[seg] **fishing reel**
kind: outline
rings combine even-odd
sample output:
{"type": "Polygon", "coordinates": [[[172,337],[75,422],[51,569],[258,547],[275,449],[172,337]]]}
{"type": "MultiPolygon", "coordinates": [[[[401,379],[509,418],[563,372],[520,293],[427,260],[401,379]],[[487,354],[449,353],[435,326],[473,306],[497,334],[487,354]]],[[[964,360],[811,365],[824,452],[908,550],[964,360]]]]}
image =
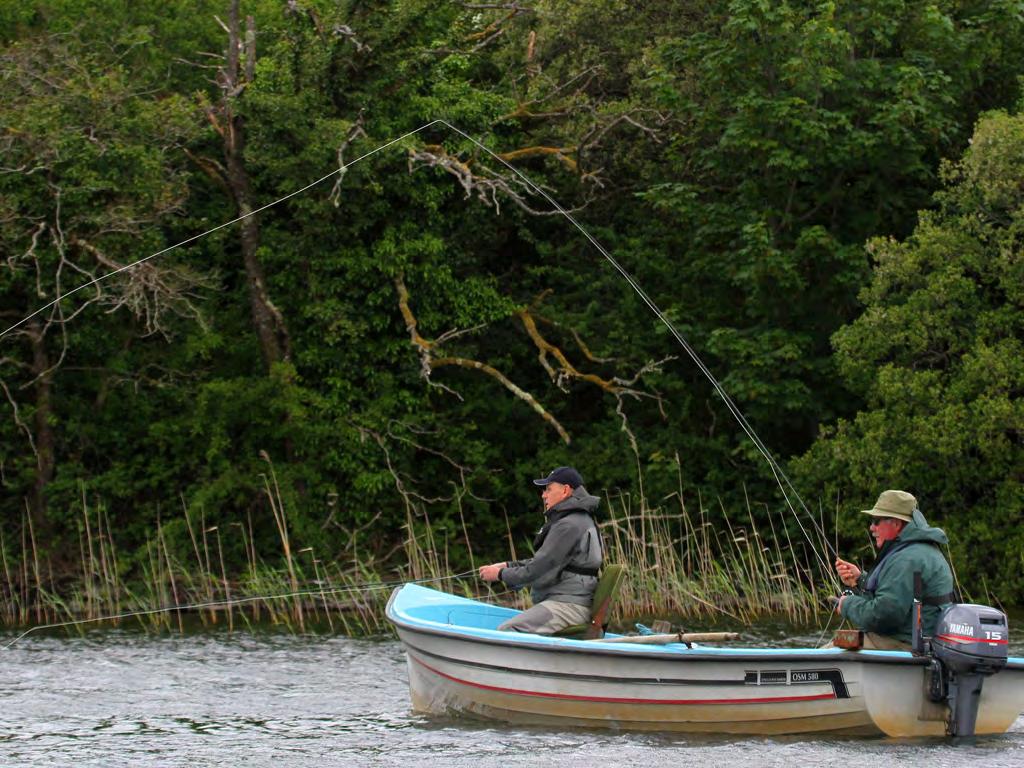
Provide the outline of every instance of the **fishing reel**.
{"type": "Polygon", "coordinates": [[[852,589],[847,588],[842,590],[839,596],[827,596],[826,601],[831,610],[835,610],[840,601],[843,597],[852,596],[854,593],[852,589]]]}

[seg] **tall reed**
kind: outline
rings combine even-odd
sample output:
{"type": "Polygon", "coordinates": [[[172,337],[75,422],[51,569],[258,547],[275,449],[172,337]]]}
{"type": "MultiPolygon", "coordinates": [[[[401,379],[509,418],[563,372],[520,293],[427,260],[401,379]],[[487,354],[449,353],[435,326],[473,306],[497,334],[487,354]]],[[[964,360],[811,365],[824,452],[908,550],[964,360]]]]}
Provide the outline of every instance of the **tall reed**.
{"type": "MultiPolygon", "coordinates": [[[[23,518],[20,553],[10,550],[11,540],[0,538],[0,623],[20,626],[192,605],[130,619],[130,624],[158,631],[185,631],[189,624],[222,625],[231,632],[238,621],[247,626],[269,623],[300,633],[311,629],[358,634],[387,632],[384,609],[392,584],[413,580],[432,583],[444,589],[520,607],[527,605],[526,595],[496,589],[475,579],[452,580],[452,562],[475,565],[482,543],[474,540],[460,503],[457,508],[461,539],[440,538],[425,506],[408,501],[401,560],[374,561],[362,552],[360,561],[322,556],[310,547],[294,550],[288,508],[269,459],[262,490],[273,517],[279,548],[274,552],[258,552],[252,518],[223,527],[206,525],[206,511],[181,505],[180,520],[188,534],[186,556],[171,550],[166,529],[170,521],[160,517],[147,542],[140,570],[129,578],[115,543],[110,519],[102,504],[89,504],[83,489],[80,531],[80,579],[58,590],[53,581],[51,563],[40,554],[28,514],[23,518]],[[223,553],[229,542],[245,553],[245,566],[230,574],[223,553]]],[[[629,575],[621,591],[616,613],[618,617],[660,616],[688,620],[722,618],[745,624],[761,617],[782,615],[794,622],[811,622],[820,606],[820,591],[831,578],[823,559],[794,546],[787,528],[768,517],[767,529],[758,526],[750,504],[737,513],[720,505],[712,511],[699,495],[688,505],[680,489],[653,508],[641,493],[613,493],[599,525],[606,548],[606,561],[626,564],[629,575]]],[[[514,558],[517,541],[506,518],[508,546],[514,558]]]]}
{"type": "Polygon", "coordinates": [[[713,531],[706,508],[700,499],[694,514],[679,495],[675,500],[679,508],[651,510],[625,493],[611,500],[608,519],[599,524],[607,544],[606,561],[624,564],[630,573],[619,594],[620,615],[667,615],[690,619],[727,616],[745,624],[759,617],[781,615],[794,622],[807,622],[813,618],[819,601],[815,581],[802,577],[813,569],[793,559],[775,533],[762,534],[748,508],[744,525],[734,524],[724,507],[719,510],[726,530],[713,531]]]}

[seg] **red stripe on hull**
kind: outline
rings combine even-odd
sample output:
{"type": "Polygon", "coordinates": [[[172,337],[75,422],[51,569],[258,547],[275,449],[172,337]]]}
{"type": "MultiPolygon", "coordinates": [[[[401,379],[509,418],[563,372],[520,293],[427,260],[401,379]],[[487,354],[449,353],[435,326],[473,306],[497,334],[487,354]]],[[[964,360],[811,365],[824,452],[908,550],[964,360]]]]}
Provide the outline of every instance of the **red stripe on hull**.
{"type": "Polygon", "coordinates": [[[813,695],[760,698],[710,699],[648,699],[613,697],[584,696],[576,695],[522,690],[489,685],[468,681],[449,675],[438,670],[409,654],[411,658],[426,669],[443,678],[464,685],[485,690],[518,695],[565,700],[605,703],[670,705],[725,705],[800,702],[832,699],[836,698],[834,692],[813,695]]]}

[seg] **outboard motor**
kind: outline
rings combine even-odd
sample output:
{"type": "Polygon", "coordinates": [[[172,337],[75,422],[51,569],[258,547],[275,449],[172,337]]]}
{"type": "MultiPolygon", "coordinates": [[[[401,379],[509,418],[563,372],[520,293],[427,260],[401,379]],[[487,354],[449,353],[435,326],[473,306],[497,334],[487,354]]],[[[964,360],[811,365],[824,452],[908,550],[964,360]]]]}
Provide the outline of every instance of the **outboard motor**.
{"type": "Polygon", "coordinates": [[[984,678],[1001,671],[1006,665],[1008,653],[1008,625],[1005,613],[991,607],[972,604],[952,604],[944,611],[938,621],[935,634],[929,643],[932,657],[928,694],[933,701],[947,700],[950,710],[947,731],[951,736],[974,736],[984,678]]]}

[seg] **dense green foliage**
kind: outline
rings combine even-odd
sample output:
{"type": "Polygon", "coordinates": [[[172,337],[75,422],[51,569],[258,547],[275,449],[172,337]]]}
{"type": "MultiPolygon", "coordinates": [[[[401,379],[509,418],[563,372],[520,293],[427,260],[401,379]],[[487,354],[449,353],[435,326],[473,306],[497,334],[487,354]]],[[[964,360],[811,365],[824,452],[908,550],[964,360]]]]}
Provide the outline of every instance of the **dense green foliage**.
{"type": "Polygon", "coordinates": [[[866,311],[834,336],[839,367],[845,382],[864,397],[865,407],[852,418],[839,420],[803,460],[804,472],[837,490],[890,483],[919,488],[923,509],[934,518],[945,520],[967,584],[977,584],[986,576],[991,590],[1020,595],[1024,582],[1020,567],[1024,535],[1018,523],[1024,500],[1024,452],[1021,437],[1024,426],[1024,251],[1024,118],[994,112],[980,122],[962,162],[943,166],[944,188],[937,196],[938,210],[925,212],[913,234],[905,240],[878,239],[869,244],[877,262],[871,283],[861,292],[866,311]]]}
{"type": "MultiPolygon", "coordinates": [[[[260,214],[252,252],[230,226],[69,296],[0,340],[0,530],[13,563],[30,523],[60,580],[78,555],[83,499],[106,508],[119,537],[124,570],[142,566],[145,540],[165,521],[171,548],[190,548],[182,508],[225,531],[250,526],[268,554],[278,539],[263,478],[275,471],[295,545],[340,558],[392,555],[408,535],[430,530],[438,549],[467,530],[479,557],[504,555],[508,540],[533,528],[537,501],[526,479],[561,463],[576,463],[594,491],[657,503],[669,494],[702,495],[794,527],[769,470],[699,371],[617,273],[547,201],[519,182],[510,165],[542,184],[615,254],[704,358],[781,462],[793,457],[796,482],[811,506],[840,504],[847,542],[864,540],[853,514],[886,486],[911,489],[933,521],[947,525],[969,576],[1008,601],[1024,598],[1020,536],[1005,535],[1021,508],[1022,127],[1013,111],[1024,66],[1024,2],[899,1],[643,3],[539,0],[494,8],[427,2],[244,1],[256,32],[255,50],[241,46],[240,80],[225,79],[228,0],[50,1],[0,7],[0,315],[4,329],[76,286],[234,218],[244,206],[228,146],[236,136],[252,201],[263,206],[351,162],[342,172],[260,214]],[[439,124],[354,163],[355,159],[436,119],[445,119],[500,154],[506,165],[439,124]],[[260,303],[279,320],[280,359],[268,354],[254,307],[260,303]],[[266,278],[254,289],[253,259],[266,278]]],[[[245,563],[243,536],[224,536],[230,562],[245,563]]],[[[458,568],[470,560],[461,548],[447,553],[458,568]]]]}

